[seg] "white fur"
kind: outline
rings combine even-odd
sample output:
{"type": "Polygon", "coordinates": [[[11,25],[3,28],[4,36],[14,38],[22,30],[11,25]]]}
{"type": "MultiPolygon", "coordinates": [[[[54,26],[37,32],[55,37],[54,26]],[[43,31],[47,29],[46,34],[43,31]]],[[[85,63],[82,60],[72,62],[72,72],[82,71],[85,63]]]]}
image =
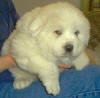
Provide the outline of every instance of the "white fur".
{"type": "Polygon", "coordinates": [[[34,9],[31,11],[26,13],[25,15],[21,17],[17,23],[16,30],[15,29],[7,40],[6,40],[2,49],[2,55],[6,55],[8,53],[12,53],[13,56],[16,61],[17,65],[15,68],[11,68],[9,69],[12,73],[15,79],[14,83],[14,87],[17,89],[21,89],[28,86],[29,85],[35,80],[38,78],[42,81],[44,86],[45,86],[48,93],[51,94],[55,95],[59,93],[60,89],[59,84],[59,74],[57,64],[60,62],[67,64],[75,65],[76,69],[80,70],[81,69],[88,65],[89,61],[84,51],[88,43],[90,26],[88,21],[81,11],[76,8],[72,5],[68,3],[63,3],[59,2],[59,3],[52,4],[39,8],[34,9]],[[66,53],[64,47],[66,45],[70,43],[74,46],[72,53],[66,53]],[[58,30],[62,31],[62,35],[59,36],[53,31],[58,30]],[[78,30],[79,30],[80,32],[81,33],[77,36],[73,33],[78,30]]]}

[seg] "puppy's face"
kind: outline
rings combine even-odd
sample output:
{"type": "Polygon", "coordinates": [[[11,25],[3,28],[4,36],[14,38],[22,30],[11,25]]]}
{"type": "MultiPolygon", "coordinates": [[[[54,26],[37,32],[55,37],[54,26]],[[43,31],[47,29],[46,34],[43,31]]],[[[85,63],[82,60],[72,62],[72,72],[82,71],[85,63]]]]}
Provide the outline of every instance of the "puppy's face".
{"type": "Polygon", "coordinates": [[[89,34],[90,26],[88,21],[82,13],[80,14],[79,12],[79,15],[74,13],[73,15],[73,13],[69,15],[69,14],[64,13],[60,13],[60,15],[58,14],[54,15],[53,13],[53,16],[51,15],[48,17],[44,19],[47,21],[43,22],[42,28],[41,26],[40,29],[41,29],[39,34],[38,35],[39,40],[42,42],[40,45],[44,50],[45,52],[45,50],[53,54],[58,57],[69,56],[76,56],[80,54],[86,47],[88,43],[89,38],[89,34]]]}

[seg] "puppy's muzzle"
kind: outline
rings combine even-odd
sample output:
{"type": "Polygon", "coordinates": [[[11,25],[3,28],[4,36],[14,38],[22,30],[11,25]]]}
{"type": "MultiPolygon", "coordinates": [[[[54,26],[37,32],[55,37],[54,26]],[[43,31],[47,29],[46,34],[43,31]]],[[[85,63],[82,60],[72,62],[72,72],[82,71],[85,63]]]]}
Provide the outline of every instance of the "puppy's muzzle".
{"type": "Polygon", "coordinates": [[[66,44],[64,48],[66,52],[72,52],[73,50],[73,45],[71,44],[67,44],[67,46],[66,44]]]}

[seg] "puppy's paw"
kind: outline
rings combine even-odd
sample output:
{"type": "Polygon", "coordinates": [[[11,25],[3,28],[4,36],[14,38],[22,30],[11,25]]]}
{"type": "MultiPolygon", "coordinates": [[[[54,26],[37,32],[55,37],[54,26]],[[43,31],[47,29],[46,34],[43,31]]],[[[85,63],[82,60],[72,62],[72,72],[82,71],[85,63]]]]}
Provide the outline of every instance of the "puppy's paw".
{"type": "Polygon", "coordinates": [[[78,65],[77,66],[76,64],[75,69],[80,71],[81,70],[85,67],[84,66],[78,65]]]}
{"type": "Polygon", "coordinates": [[[58,93],[59,95],[60,89],[59,83],[52,81],[54,82],[47,82],[46,85],[46,89],[48,93],[49,94],[53,94],[55,97],[58,93]]]}
{"type": "Polygon", "coordinates": [[[29,86],[33,81],[33,80],[29,79],[31,80],[27,80],[23,79],[24,80],[20,79],[22,80],[16,79],[13,84],[14,88],[17,89],[22,89],[29,86]]]}

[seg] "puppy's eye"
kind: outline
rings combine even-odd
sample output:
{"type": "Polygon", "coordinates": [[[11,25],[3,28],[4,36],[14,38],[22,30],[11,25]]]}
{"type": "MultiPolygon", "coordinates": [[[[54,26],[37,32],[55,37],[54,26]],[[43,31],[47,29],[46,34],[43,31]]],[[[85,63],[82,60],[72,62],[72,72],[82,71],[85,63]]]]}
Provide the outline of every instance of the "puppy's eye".
{"type": "Polygon", "coordinates": [[[61,35],[62,33],[63,32],[59,30],[55,30],[57,31],[53,31],[58,35],[61,35]]]}
{"type": "Polygon", "coordinates": [[[77,30],[75,33],[76,36],[78,36],[80,32],[77,30]]]}

